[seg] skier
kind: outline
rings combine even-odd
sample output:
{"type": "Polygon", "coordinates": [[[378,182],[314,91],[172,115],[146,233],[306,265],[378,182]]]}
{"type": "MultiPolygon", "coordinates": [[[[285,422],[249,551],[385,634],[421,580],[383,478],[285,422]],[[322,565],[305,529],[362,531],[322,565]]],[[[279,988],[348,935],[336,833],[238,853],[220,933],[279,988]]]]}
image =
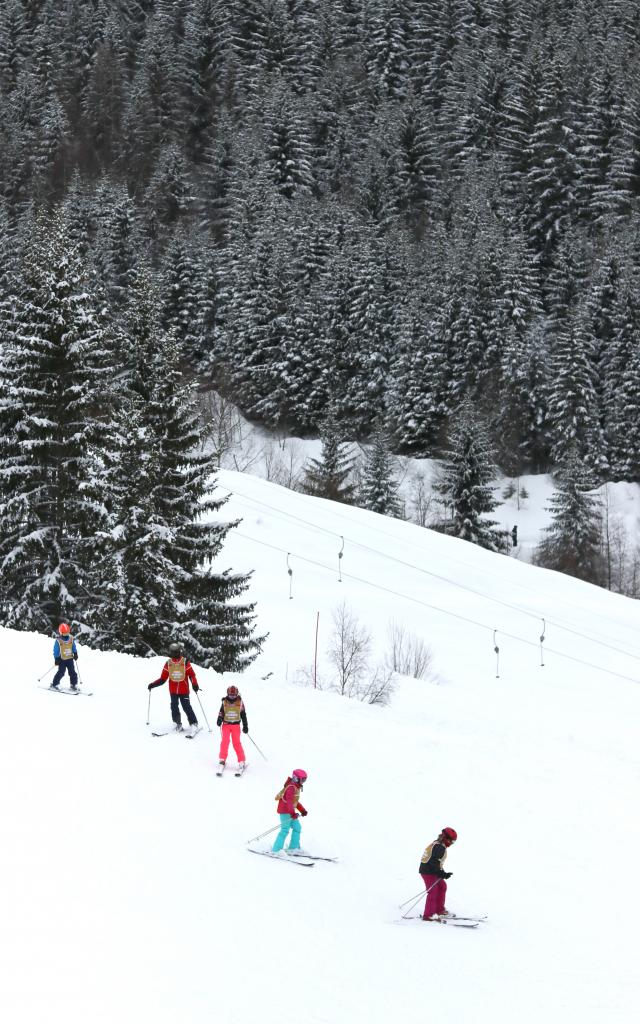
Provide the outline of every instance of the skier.
{"type": "Polygon", "coordinates": [[[221,741],[219,753],[219,764],[225,766],[230,740],[232,743],[237,757],[239,769],[244,770],[246,763],[245,755],[240,738],[240,723],[242,723],[242,732],[248,734],[248,726],[246,710],[237,686],[232,685],[227,688],[226,696],[222,699],[216,725],[221,728],[221,741]]]}
{"type": "Polygon", "coordinates": [[[58,669],[51,683],[51,687],[57,690],[66,670],[69,673],[71,690],[77,690],[78,680],[74,662],[78,660],[78,653],[75,640],[71,634],[69,625],[63,622],[58,629],[58,636],[54,642],[53,653],[55,663],[58,669]]]}
{"type": "Polygon", "coordinates": [[[194,670],[190,662],[185,658],[181,645],[177,643],[172,643],[169,648],[170,658],[165,663],[160,677],[148,685],[149,691],[158,686],[163,685],[168,678],[169,684],[172,719],[178,732],[183,732],[179,703],[186,715],[190,726],[195,730],[199,725],[189,699],[189,681],[195,693],[199,688],[194,670]]]}
{"type": "Polygon", "coordinates": [[[274,854],[282,852],[285,841],[291,829],[291,836],[287,850],[300,851],[300,843],[301,827],[298,816],[307,816],[307,811],[299,802],[299,797],[307,777],[306,771],[296,768],[287,779],[283,787],[275,797],[278,801],[277,810],[281,821],[280,830],[271,849],[274,854]]]}
{"type": "Polygon", "coordinates": [[[437,840],[429,844],[425,849],[418,869],[424,881],[427,892],[423,920],[433,920],[448,914],[445,908],[445,901],[447,889],[446,881],[453,873],[444,871],[442,866],[446,858],[448,849],[457,839],[457,833],[453,828],[447,827],[442,830],[437,840]]]}

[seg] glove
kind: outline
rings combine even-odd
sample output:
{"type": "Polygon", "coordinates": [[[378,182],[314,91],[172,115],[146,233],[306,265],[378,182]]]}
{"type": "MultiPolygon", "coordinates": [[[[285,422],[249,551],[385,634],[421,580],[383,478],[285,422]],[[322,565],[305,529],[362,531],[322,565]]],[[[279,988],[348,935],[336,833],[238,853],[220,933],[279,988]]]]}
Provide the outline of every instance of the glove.
{"type": "Polygon", "coordinates": [[[301,816],[307,816],[307,813],[309,813],[305,810],[301,810],[300,812],[301,816]]]}
{"type": "Polygon", "coordinates": [[[151,691],[155,684],[151,683],[149,684],[148,685],[148,691],[151,691]]]}
{"type": "Polygon", "coordinates": [[[244,734],[247,734],[249,730],[248,731],[248,726],[243,726],[243,728],[242,730],[244,734]]]}
{"type": "Polygon", "coordinates": [[[196,682],[195,681],[192,685],[193,691],[197,693],[198,692],[200,688],[198,683],[196,682]]]}
{"type": "Polygon", "coordinates": [[[445,879],[449,879],[452,875],[454,873],[450,872],[443,872],[443,873],[442,877],[445,879]]]}
{"type": "Polygon", "coordinates": [[[58,657],[54,659],[55,663],[56,666],[60,666],[62,662],[62,658],[58,657]]]}
{"type": "Polygon", "coordinates": [[[76,662],[78,659],[78,654],[77,652],[73,654],[73,658],[76,662]]]}
{"type": "Polygon", "coordinates": [[[299,816],[298,814],[294,812],[295,813],[291,813],[291,819],[294,820],[298,818],[299,816]]]}
{"type": "Polygon", "coordinates": [[[222,725],[222,718],[220,717],[218,717],[216,725],[219,727],[222,725]]]}

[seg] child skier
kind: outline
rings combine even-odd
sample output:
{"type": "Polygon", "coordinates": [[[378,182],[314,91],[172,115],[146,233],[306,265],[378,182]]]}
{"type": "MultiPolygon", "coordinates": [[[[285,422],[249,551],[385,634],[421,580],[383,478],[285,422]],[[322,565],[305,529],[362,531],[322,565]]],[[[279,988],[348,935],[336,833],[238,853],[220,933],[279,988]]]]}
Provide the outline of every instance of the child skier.
{"type": "Polygon", "coordinates": [[[248,734],[248,726],[246,710],[237,686],[232,685],[227,688],[226,696],[222,699],[216,725],[221,728],[221,741],[219,753],[219,765],[225,765],[230,742],[232,742],[237,757],[239,769],[244,769],[246,762],[240,736],[240,723],[242,723],[242,732],[248,734]]]}
{"type": "Polygon", "coordinates": [[[149,691],[158,686],[163,685],[168,678],[169,684],[172,719],[178,732],[183,732],[179,703],[186,715],[190,726],[195,730],[199,725],[189,699],[189,682],[197,694],[199,687],[194,670],[190,662],[185,658],[181,645],[177,643],[172,643],[169,648],[170,658],[165,663],[160,677],[148,685],[149,691]]]}
{"type": "Polygon", "coordinates": [[[454,829],[447,827],[442,830],[437,840],[429,844],[424,851],[419,867],[419,871],[423,879],[427,893],[423,920],[431,920],[448,915],[445,906],[445,901],[447,889],[446,881],[453,873],[444,871],[442,866],[446,858],[448,849],[457,839],[457,834],[454,829]]]}
{"type": "Polygon", "coordinates": [[[286,781],[282,789],[275,797],[278,801],[277,812],[280,816],[280,829],[272,848],[273,853],[281,852],[288,834],[291,829],[291,836],[287,850],[300,851],[300,843],[301,827],[298,816],[307,816],[307,811],[299,802],[299,797],[307,777],[306,771],[297,768],[286,781]]]}
{"type": "Polygon", "coordinates": [[[74,663],[79,658],[75,640],[71,634],[69,625],[63,622],[58,629],[58,636],[54,642],[53,653],[55,664],[58,668],[51,683],[51,688],[57,689],[66,671],[69,673],[71,690],[77,690],[78,679],[74,663]]]}

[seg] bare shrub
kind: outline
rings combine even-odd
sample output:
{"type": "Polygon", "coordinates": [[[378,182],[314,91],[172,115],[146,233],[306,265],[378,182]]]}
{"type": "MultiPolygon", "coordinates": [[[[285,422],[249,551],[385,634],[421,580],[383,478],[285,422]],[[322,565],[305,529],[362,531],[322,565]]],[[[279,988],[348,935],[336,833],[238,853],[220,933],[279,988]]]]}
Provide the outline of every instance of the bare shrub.
{"type": "Polygon", "coordinates": [[[425,474],[421,473],[417,473],[411,478],[410,493],[410,498],[411,520],[421,527],[426,527],[434,516],[434,503],[435,501],[433,493],[429,487],[425,474]]]}
{"type": "Polygon", "coordinates": [[[204,425],[202,449],[211,452],[216,462],[216,468],[232,468],[240,472],[246,472],[256,464],[261,454],[261,448],[255,441],[248,426],[235,405],[222,395],[214,391],[205,391],[198,395],[201,419],[204,425]]]}
{"type": "Polygon", "coordinates": [[[343,602],[333,613],[333,629],[328,650],[328,659],[335,672],[332,688],[342,695],[371,704],[386,705],[390,702],[395,682],[393,670],[384,664],[372,668],[370,664],[372,641],[371,635],[365,627],[361,625],[355,613],[343,602]]]}
{"type": "Polygon", "coordinates": [[[320,690],[325,690],[329,688],[322,676],[318,673],[314,673],[314,666],[312,665],[300,666],[294,673],[292,677],[292,682],[296,685],[308,688],[314,688],[320,690]]]}
{"type": "Polygon", "coordinates": [[[262,453],[265,477],[266,480],[289,489],[299,489],[305,461],[304,453],[300,442],[294,439],[281,443],[277,441],[270,441],[265,443],[262,453]]]}
{"type": "Polygon", "coordinates": [[[342,695],[353,696],[362,685],[367,673],[371,648],[371,635],[359,622],[354,612],[343,602],[332,614],[334,627],[327,656],[336,673],[336,689],[342,695]]]}
{"type": "Polygon", "coordinates": [[[387,629],[387,634],[389,646],[385,661],[391,671],[403,675],[418,679],[422,679],[431,674],[433,662],[433,653],[431,648],[418,636],[409,632],[403,624],[391,619],[387,629]]]}
{"type": "Polygon", "coordinates": [[[374,705],[387,706],[390,702],[395,686],[395,674],[383,665],[378,665],[372,675],[358,691],[355,695],[362,702],[374,705]]]}

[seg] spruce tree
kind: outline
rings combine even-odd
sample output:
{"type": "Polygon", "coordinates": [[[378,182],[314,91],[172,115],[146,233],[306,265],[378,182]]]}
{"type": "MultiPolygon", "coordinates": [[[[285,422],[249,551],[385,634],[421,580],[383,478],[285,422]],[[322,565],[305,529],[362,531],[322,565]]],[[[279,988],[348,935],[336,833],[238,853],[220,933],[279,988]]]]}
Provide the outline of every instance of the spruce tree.
{"type": "Polygon", "coordinates": [[[401,517],[401,508],[397,493],[398,489],[388,433],[383,427],[378,427],[366,452],[359,502],[362,507],[383,515],[401,517]]]}
{"type": "Polygon", "coordinates": [[[307,465],[302,485],[306,493],[344,503],[351,503],[354,492],[354,485],[348,481],[353,469],[353,458],[351,452],[342,440],[341,432],[336,419],[336,409],[330,409],[322,425],[320,437],[322,445],[320,459],[310,459],[307,465]]]}
{"type": "Polygon", "coordinates": [[[539,564],[593,583],[599,582],[601,578],[600,547],[600,520],[597,497],[593,495],[594,479],[580,458],[577,448],[573,447],[569,451],[556,477],[557,488],[550,500],[548,507],[552,514],[552,524],[545,530],[546,535],[537,551],[536,560],[539,564]]]}
{"type": "Polygon", "coordinates": [[[248,587],[248,576],[213,568],[227,534],[235,524],[216,520],[225,500],[214,498],[213,459],[200,453],[202,434],[192,385],[183,376],[179,349],[173,336],[161,329],[158,316],[159,299],[147,275],[141,275],[135,291],[126,329],[130,350],[126,413],[131,412],[132,433],[123,440],[121,464],[114,467],[121,480],[120,497],[114,506],[112,532],[117,541],[110,554],[109,575],[113,597],[102,618],[107,627],[101,638],[102,645],[118,646],[123,637],[128,649],[140,654],[161,653],[174,636],[179,635],[194,660],[217,671],[242,671],[258,654],[262,640],[253,635],[253,605],[236,601],[248,587]],[[148,565],[140,566],[140,553],[148,547],[148,565]],[[131,477],[137,461],[141,463],[139,477],[131,477]]]}
{"type": "Polygon", "coordinates": [[[476,414],[470,400],[466,399],[454,417],[450,432],[449,448],[443,462],[441,476],[436,488],[447,513],[446,532],[490,550],[498,550],[498,543],[494,528],[498,524],[487,518],[498,505],[489,484],[496,472],[493,452],[486,429],[476,414]]]}
{"type": "Polygon", "coordinates": [[[94,556],[95,536],[107,523],[106,501],[101,479],[104,452],[108,446],[104,412],[109,406],[114,344],[114,334],[101,305],[99,293],[68,241],[64,222],[58,216],[50,222],[41,219],[25,245],[14,294],[3,303],[1,324],[0,481],[0,601],[3,623],[20,629],[48,630],[63,618],[74,618],[81,626],[86,620],[90,569],[94,556]]]}

